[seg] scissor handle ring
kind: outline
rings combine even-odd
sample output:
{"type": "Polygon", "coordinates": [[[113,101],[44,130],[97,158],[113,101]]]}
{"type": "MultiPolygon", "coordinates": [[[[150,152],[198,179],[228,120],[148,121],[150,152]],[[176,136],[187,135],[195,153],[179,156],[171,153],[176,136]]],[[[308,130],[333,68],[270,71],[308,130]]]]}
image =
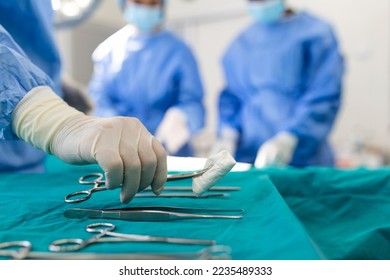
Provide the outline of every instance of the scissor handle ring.
{"type": "Polygon", "coordinates": [[[82,202],[88,200],[91,196],[92,192],[89,190],[85,190],[83,191],[79,191],[69,194],[65,197],[65,202],[68,203],[75,203],[82,202]],[[78,196],[82,196],[83,197],[77,198],[72,199],[72,197],[78,196]]]}
{"type": "Polygon", "coordinates": [[[94,232],[99,233],[103,232],[112,231],[115,229],[115,225],[111,223],[93,223],[95,224],[91,224],[87,226],[86,227],[86,231],[94,233],[94,232]]]}
{"type": "Polygon", "coordinates": [[[84,247],[85,240],[77,238],[73,239],[65,239],[57,240],[51,243],[49,247],[49,250],[53,252],[66,252],[77,251],[84,247]]]}
{"type": "Polygon", "coordinates": [[[28,241],[13,241],[9,242],[5,242],[0,244],[0,256],[12,257],[14,259],[25,259],[28,255],[31,250],[32,246],[32,244],[28,241]],[[14,247],[19,247],[19,249],[10,250],[14,247]]]}
{"type": "Polygon", "coordinates": [[[32,244],[28,241],[10,241],[12,242],[8,242],[0,243],[0,249],[5,249],[13,247],[20,247],[27,248],[31,249],[32,248],[32,244]]]}
{"type": "Polygon", "coordinates": [[[99,183],[103,183],[102,178],[103,180],[103,174],[101,173],[93,173],[80,177],[79,182],[81,184],[90,184],[99,183]]]}

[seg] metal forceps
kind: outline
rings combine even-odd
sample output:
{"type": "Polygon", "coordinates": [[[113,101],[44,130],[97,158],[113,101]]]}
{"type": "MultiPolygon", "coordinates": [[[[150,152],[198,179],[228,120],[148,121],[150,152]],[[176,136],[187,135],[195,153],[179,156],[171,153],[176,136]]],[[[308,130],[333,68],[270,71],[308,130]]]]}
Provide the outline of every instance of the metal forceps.
{"type": "MultiPolygon", "coordinates": [[[[105,180],[103,180],[103,173],[93,173],[81,177],[78,182],[82,185],[94,185],[91,189],[80,191],[75,192],[68,194],[65,198],[65,203],[77,203],[82,202],[87,200],[91,197],[94,192],[104,191],[109,189],[105,185],[105,180]]],[[[209,170],[213,166],[209,166],[209,167],[202,170],[190,173],[180,174],[167,174],[167,181],[173,181],[191,178],[199,176],[209,170]]]]}
{"type": "Polygon", "coordinates": [[[77,219],[91,218],[92,219],[110,219],[136,221],[151,221],[155,222],[160,221],[166,221],[186,219],[242,219],[243,215],[227,215],[221,213],[231,213],[235,212],[241,214],[245,211],[241,209],[210,209],[190,208],[155,206],[148,206],[144,207],[119,208],[115,209],[93,209],[71,208],[64,211],[64,215],[66,218],[77,219]]]}
{"type": "Polygon", "coordinates": [[[86,227],[86,231],[98,234],[89,239],[82,239],[78,238],[72,239],[63,239],[55,241],[49,246],[49,251],[60,252],[66,252],[77,251],[95,243],[118,242],[142,242],[165,243],[179,244],[198,245],[215,245],[216,241],[212,240],[191,239],[183,238],[161,237],[145,235],[127,234],[114,232],[115,225],[110,223],[94,223],[96,224],[91,224],[86,227]]]}
{"type": "Polygon", "coordinates": [[[219,245],[213,245],[202,249],[196,252],[178,253],[70,253],[36,252],[32,251],[32,244],[28,241],[12,241],[8,242],[0,243],[0,257],[8,257],[19,260],[22,259],[58,260],[193,260],[191,259],[200,260],[230,260],[231,256],[230,255],[231,251],[230,247],[219,245]]]}

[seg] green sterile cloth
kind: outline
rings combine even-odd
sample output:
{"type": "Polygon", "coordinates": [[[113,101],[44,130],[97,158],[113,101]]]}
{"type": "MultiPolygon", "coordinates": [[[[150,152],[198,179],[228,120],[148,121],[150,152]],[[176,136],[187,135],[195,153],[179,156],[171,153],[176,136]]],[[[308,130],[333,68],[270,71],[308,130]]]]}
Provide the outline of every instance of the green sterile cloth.
{"type": "MultiPolygon", "coordinates": [[[[76,204],[65,204],[64,197],[69,193],[90,188],[91,186],[78,184],[79,177],[94,172],[102,171],[98,166],[73,166],[64,163],[50,156],[47,163],[48,169],[45,174],[0,174],[0,241],[28,240],[32,243],[34,251],[48,251],[48,245],[54,240],[66,238],[89,238],[94,235],[85,231],[85,227],[89,224],[99,222],[110,222],[116,225],[116,231],[124,233],[217,240],[217,244],[232,247],[232,259],[284,259],[319,259],[320,256],[305,229],[287,205],[267,175],[254,171],[238,173],[230,173],[217,184],[221,186],[240,186],[243,190],[236,192],[231,192],[229,197],[202,199],[176,198],[136,198],[127,206],[168,206],[202,208],[245,209],[244,218],[240,220],[202,219],[190,220],[180,220],[165,222],[140,222],[100,219],[68,219],[63,216],[64,210],[70,208],[111,208],[125,207],[119,203],[119,190],[98,192],[93,194],[90,200],[76,204]]],[[[157,252],[195,252],[205,247],[200,246],[142,243],[111,243],[93,245],[83,250],[83,252],[118,253],[157,252]]],[[[191,180],[169,182],[169,186],[191,186],[191,180]]]]}
{"type": "Polygon", "coordinates": [[[349,170],[337,170],[326,168],[313,168],[301,169],[287,168],[285,169],[275,169],[257,170],[256,173],[269,175],[286,202],[305,226],[309,234],[327,258],[332,259],[390,259],[390,169],[370,170],[365,169],[349,170]]]}

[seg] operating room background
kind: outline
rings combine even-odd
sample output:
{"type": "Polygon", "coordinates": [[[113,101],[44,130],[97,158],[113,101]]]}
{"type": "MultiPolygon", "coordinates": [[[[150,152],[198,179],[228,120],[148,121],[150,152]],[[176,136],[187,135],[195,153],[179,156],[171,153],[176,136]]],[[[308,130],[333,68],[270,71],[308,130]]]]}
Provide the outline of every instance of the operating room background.
{"type": "MultiPolygon", "coordinates": [[[[336,150],[340,166],[364,165],[370,167],[387,164],[390,153],[390,0],[288,0],[289,5],[299,10],[305,9],[330,22],[336,30],[345,59],[347,68],[344,85],[343,106],[331,136],[331,140],[336,150]]],[[[216,101],[224,82],[220,66],[220,60],[225,49],[235,36],[252,21],[246,10],[246,0],[169,0],[167,15],[167,25],[186,41],[192,48],[197,57],[205,88],[205,102],[207,110],[207,122],[205,130],[199,135],[196,148],[199,156],[206,156],[213,141],[216,119],[216,101]]],[[[98,44],[125,24],[116,0],[102,0],[101,5],[87,21],[76,27],[57,30],[57,36],[64,63],[64,71],[86,87],[93,69],[91,54],[98,44]]]]}

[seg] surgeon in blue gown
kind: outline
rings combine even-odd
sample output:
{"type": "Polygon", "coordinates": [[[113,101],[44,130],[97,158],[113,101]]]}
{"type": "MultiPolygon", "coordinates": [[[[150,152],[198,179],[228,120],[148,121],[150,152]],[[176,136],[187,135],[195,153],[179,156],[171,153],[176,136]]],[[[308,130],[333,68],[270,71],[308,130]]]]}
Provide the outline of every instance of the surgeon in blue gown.
{"type": "Polygon", "coordinates": [[[248,0],[249,10],[255,21],[234,40],[227,50],[223,58],[223,67],[227,84],[220,96],[219,107],[218,137],[213,149],[218,150],[225,148],[235,155],[236,160],[255,164],[257,167],[290,165],[300,167],[312,165],[331,166],[335,160],[328,139],[341,104],[342,86],[344,63],[334,32],[329,24],[305,12],[295,12],[287,8],[284,0],[248,0]]]}
{"type": "MultiPolygon", "coordinates": [[[[53,88],[58,95],[61,95],[60,86],[61,62],[59,53],[55,43],[53,27],[53,12],[50,0],[20,0],[16,1],[0,0],[0,24],[11,34],[13,38],[32,62],[47,74],[53,82],[53,88]]],[[[0,172],[40,172],[44,171],[44,163],[45,153],[22,141],[11,140],[3,140],[0,140],[0,172]]]]}
{"type": "Polygon", "coordinates": [[[120,2],[124,18],[129,24],[117,32],[100,44],[93,54],[94,72],[89,87],[89,92],[95,104],[95,114],[99,116],[112,116],[116,115],[136,117],[162,142],[170,155],[183,156],[192,156],[193,152],[189,143],[192,136],[199,132],[204,125],[205,112],[203,102],[203,88],[195,58],[188,46],[172,33],[163,28],[165,2],[158,0],[129,0],[120,2]]]}

